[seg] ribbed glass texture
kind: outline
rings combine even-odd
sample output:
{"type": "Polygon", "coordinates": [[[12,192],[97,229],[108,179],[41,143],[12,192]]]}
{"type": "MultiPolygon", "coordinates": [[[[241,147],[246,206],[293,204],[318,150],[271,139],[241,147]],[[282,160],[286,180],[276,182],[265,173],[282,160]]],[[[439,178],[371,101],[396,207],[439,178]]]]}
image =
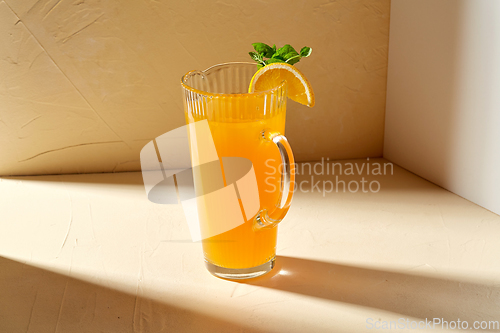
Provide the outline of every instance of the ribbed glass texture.
{"type": "Polygon", "coordinates": [[[227,63],[214,66],[204,71],[191,71],[182,78],[182,84],[185,96],[184,100],[186,113],[195,119],[206,119],[210,121],[229,122],[251,121],[270,118],[283,111],[286,104],[286,86],[284,82],[273,89],[264,92],[248,93],[249,85],[253,76],[258,69],[256,63],[227,63]]]}

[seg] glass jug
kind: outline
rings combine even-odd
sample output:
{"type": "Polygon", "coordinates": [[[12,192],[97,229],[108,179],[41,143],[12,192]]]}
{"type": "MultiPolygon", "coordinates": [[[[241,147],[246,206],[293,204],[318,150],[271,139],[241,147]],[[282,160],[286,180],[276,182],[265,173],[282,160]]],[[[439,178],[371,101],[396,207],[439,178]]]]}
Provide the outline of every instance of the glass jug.
{"type": "Polygon", "coordinates": [[[187,125],[207,121],[210,134],[208,140],[205,134],[193,133],[195,127],[189,127],[190,149],[194,183],[203,250],[207,269],[213,274],[222,278],[237,279],[251,278],[267,273],[273,268],[276,254],[277,226],[287,213],[293,196],[295,171],[294,159],[289,143],[284,136],[286,112],[287,86],[285,81],[269,91],[248,93],[249,82],[258,69],[256,63],[226,63],[213,66],[203,71],[190,71],[180,79],[184,95],[184,111],[187,125]]]}

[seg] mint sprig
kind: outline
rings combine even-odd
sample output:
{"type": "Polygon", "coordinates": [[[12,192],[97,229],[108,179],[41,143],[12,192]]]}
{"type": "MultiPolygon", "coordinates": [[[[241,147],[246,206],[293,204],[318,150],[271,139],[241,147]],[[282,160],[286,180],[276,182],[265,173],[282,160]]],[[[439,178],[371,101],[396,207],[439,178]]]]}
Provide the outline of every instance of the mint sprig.
{"type": "Polygon", "coordinates": [[[270,46],[264,43],[253,43],[252,45],[256,52],[249,52],[249,54],[253,60],[257,62],[259,68],[269,64],[278,62],[285,63],[292,65],[300,61],[301,58],[310,56],[313,50],[309,47],[303,47],[300,51],[300,53],[295,50],[291,45],[287,44],[280,48],[276,50],[276,45],[270,46]]]}

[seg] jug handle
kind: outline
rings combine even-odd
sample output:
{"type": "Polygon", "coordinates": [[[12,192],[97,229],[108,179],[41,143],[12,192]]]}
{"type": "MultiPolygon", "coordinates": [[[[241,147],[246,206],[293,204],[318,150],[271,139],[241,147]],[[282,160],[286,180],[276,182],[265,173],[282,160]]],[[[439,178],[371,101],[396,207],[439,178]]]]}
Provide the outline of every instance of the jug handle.
{"type": "Polygon", "coordinates": [[[277,147],[280,153],[282,165],[281,169],[280,192],[280,196],[275,208],[269,211],[265,209],[260,211],[255,218],[254,226],[258,229],[261,228],[272,227],[278,224],[284,218],[287,213],[291,203],[294,191],[295,183],[295,162],[291,148],[285,136],[278,132],[268,131],[263,131],[261,134],[263,140],[273,142],[277,147]]]}

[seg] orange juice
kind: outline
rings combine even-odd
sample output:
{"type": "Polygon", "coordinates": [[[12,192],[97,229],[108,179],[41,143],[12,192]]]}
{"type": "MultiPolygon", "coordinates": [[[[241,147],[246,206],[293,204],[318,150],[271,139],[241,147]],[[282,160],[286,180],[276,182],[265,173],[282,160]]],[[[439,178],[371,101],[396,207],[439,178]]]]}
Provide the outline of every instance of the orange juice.
{"type": "Polygon", "coordinates": [[[190,126],[190,149],[196,200],[191,202],[196,207],[200,230],[203,248],[206,267],[215,276],[233,279],[244,279],[259,276],[268,272],[273,268],[276,251],[277,225],[284,217],[288,211],[293,194],[294,176],[294,160],[290,145],[284,136],[287,94],[287,82],[283,81],[267,91],[249,92],[249,85],[258,67],[252,63],[235,63],[218,64],[203,71],[193,70],[182,77],[181,82],[183,90],[186,121],[190,126]],[[246,165],[240,169],[234,170],[235,165],[240,162],[246,165]],[[210,172],[201,171],[203,167],[210,172]]]}
{"type": "MultiPolygon", "coordinates": [[[[230,114],[238,115],[238,117],[224,117],[223,119],[213,120],[207,119],[210,129],[219,158],[226,157],[243,157],[251,160],[255,171],[258,186],[261,209],[271,210],[276,204],[280,196],[280,175],[279,170],[281,162],[279,151],[273,143],[262,139],[261,133],[265,130],[270,130],[284,133],[286,112],[284,105],[272,115],[259,119],[261,99],[256,98],[254,102],[247,102],[238,109],[230,110],[230,114]]],[[[205,259],[213,264],[221,267],[236,268],[245,268],[258,266],[265,263],[274,258],[276,250],[277,227],[255,230],[253,226],[255,216],[246,216],[246,222],[238,227],[206,239],[202,240],[205,259]]],[[[190,117],[186,111],[186,122],[191,122],[206,119],[202,117],[190,117]]],[[[216,105],[211,105],[212,112],[229,111],[216,105]]],[[[212,222],[201,219],[200,223],[208,224],[212,222]]]]}

